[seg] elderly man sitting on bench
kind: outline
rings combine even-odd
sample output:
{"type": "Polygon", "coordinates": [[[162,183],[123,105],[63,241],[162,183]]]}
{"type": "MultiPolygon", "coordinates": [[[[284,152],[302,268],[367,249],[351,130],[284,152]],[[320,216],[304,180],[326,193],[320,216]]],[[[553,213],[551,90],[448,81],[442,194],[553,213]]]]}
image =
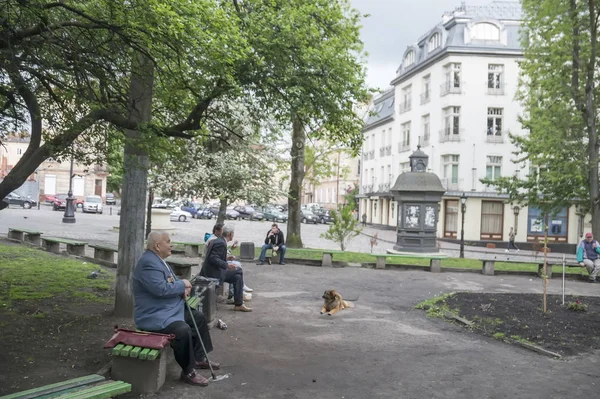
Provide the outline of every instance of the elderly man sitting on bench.
{"type": "MultiPolygon", "coordinates": [[[[185,301],[190,294],[192,286],[188,280],[178,279],[164,259],[171,255],[172,246],[169,235],[165,232],[153,231],[147,236],[147,249],[137,263],[132,276],[132,285],[134,297],[134,320],[137,328],[147,331],[166,334],[174,334],[175,338],[171,343],[176,361],[182,368],[181,379],[189,384],[201,386],[208,386],[208,380],[195,371],[198,369],[206,369],[210,368],[200,340],[201,339],[207,352],[211,352],[213,348],[211,338],[205,318],[201,312],[194,310],[190,313],[185,305],[185,301]],[[198,338],[192,319],[196,321],[200,335],[198,338]]],[[[220,369],[220,364],[211,362],[213,369],[220,369]]]]}

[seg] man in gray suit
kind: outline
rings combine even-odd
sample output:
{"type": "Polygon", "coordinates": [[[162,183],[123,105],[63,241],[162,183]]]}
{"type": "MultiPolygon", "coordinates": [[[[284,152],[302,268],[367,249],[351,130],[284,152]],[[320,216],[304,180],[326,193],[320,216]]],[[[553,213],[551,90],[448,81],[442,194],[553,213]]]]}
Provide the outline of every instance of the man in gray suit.
{"type": "MultiPolygon", "coordinates": [[[[192,286],[188,280],[177,278],[172,270],[164,259],[171,255],[172,246],[169,235],[165,232],[153,231],[147,236],[147,249],[138,261],[132,276],[132,285],[135,303],[134,310],[134,320],[137,328],[142,330],[166,334],[174,334],[175,338],[171,344],[176,360],[182,369],[181,379],[189,384],[201,386],[208,386],[208,380],[197,372],[196,369],[208,369],[209,365],[194,327],[192,317],[194,317],[207,353],[213,350],[211,337],[203,314],[195,309],[190,314],[184,302],[190,294],[192,286]]],[[[220,364],[211,362],[213,369],[220,369],[220,364]]]]}

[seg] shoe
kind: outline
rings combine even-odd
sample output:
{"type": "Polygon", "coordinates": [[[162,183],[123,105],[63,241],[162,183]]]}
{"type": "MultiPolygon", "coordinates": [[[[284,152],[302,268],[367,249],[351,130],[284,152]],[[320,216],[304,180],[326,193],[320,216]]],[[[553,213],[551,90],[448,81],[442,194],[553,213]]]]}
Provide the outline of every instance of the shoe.
{"type": "MultiPolygon", "coordinates": [[[[207,361],[205,360],[203,361],[196,361],[195,363],[195,367],[201,369],[210,369],[210,367],[207,361]]],[[[210,364],[211,365],[213,370],[219,370],[220,368],[220,363],[214,362],[211,361],[210,364]]]]}
{"type": "Polygon", "coordinates": [[[286,263],[284,262],[279,262],[280,265],[286,265],[286,263]]]}
{"type": "Polygon", "coordinates": [[[517,252],[521,251],[519,250],[521,249],[517,249],[517,252]]]}
{"type": "Polygon", "coordinates": [[[244,290],[245,292],[252,293],[253,291],[253,289],[244,285],[243,291],[244,290]]]}
{"type": "Polygon", "coordinates": [[[598,281],[594,279],[589,279],[588,282],[591,283],[598,283],[598,281]]]}
{"type": "Polygon", "coordinates": [[[251,301],[252,299],[252,294],[250,293],[244,293],[243,298],[244,301],[251,301]]]}
{"type": "Polygon", "coordinates": [[[257,265],[264,265],[264,261],[260,261],[255,264],[257,265]]]}
{"type": "Polygon", "coordinates": [[[506,248],[505,252],[509,252],[508,248],[507,250],[506,248]]]}
{"type": "Polygon", "coordinates": [[[234,303],[234,298],[228,298],[226,303],[229,304],[234,304],[235,302],[234,303]]]}
{"type": "Polygon", "coordinates": [[[232,309],[235,311],[248,312],[252,312],[252,309],[248,307],[244,304],[240,305],[242,306],[236,306],[232,309]]]}
{"type": "Polygon", "coordinates": [[[208,386],[209,382],[206,378],[199,374],[194,371],[186,375],[182,370],[181,377],[181,379],[185,382],[189,384],[199,386],[204,386],[202,387],[208,386]]]}

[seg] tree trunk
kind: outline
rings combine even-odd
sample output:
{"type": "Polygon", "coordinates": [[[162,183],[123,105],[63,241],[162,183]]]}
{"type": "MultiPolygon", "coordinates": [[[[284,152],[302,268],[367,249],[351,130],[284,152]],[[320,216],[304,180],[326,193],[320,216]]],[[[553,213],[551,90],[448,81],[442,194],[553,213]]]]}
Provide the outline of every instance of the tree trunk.
{"type": "MultiPolygon", "coordinates": [[[[143,205],[146,201],[149,160],[147,152],[142,146],[138,146],[138,142],[141,138],[141,133],[136,130],[125,130],[126,141],[124,155],[123,193],[121,207],[118,253],[118,263],[114,315],[121,317],[131,317],[133,313],[133,297],[130,285],[131,274],[143,251],[145,237],[144,222],[146,208],[143,205]]],[[[154,70],[152,62],[139,52],[133,55],[130,89],[130,101],[129,120],[136,122],[148,122],[151,116],[152,94],[154,75],[154,70]]]]}
{"type": "Polygon", "coordinates": [[[227,206],[228,206],[228,201],[225,197],[220,200],[219,212],[217,216],[217,220],[216,223],[223,223],[225,222],[227,206]]]}
{"type": "Polygon", "coordinates": [[[544,252],[543,275],[543,313],[547,312],[547,258],[547,254],[548,246],[547,248],[548,238],[548,226],[549,216],[545,215],[544,232],[544,252]]]}
{"type": "Polygon", "coordinates": [[[300,213],[301,198],[300,198],[304,176],[304,150],[306,138],[304,127],[298,117],[294,115],[292,119],[291,176],[288,200],[288,218],[286,246],[290,248],[302,248],[300,213]]]}

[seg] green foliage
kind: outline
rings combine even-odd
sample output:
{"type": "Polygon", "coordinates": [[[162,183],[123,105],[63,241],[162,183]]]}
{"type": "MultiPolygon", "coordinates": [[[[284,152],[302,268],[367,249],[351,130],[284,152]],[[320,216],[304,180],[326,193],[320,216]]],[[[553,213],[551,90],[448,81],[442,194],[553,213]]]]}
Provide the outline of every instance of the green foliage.
{"type": "Polygon", "coordinates": [[[567,307],[568,309],[576,311],[586,312],[588,310],[588,306],[589,305],[585,304],[579,300],[574,301],[568,302],[567,307]]]}
{"type": "Polygon", "coordinates": [[[88,279],[87,276],[93,271],[98,269],[97,265],[87,264],[71,259],[49,254],[39,250],[16,245],[0,245],[0,287],[6,287],[6,289],[0,289],[0,300],[13,306],[19,301],[48,300],[53,298],[72,299],[84,297],[89,300],[109,303],[112,298],[106,297],[105,293],[114,285],[114,275],[107,272],[101,272],[96,279],[88,279]]]}
{"type": "Polygon", "coordinates": [[[359,188],[358,184],[354,183],[353,187],[349,187],[345,192],[344,197],[345,204],[350,207],[351,207],[352,210],[357,210],[358,212],[358,204],[356,200],[356,197],[359,193],[359,188]]]}
{"type": "Polygon", "coordinates": [[[358,221],[354,218],[351,206],[344,206],[338,211],[331,211],[331,215],[333,220],[328,230],[320,235],[321,237],[335,242],[340,245],[341,250],[344,251],[349,240],[360,234],[361,230],[358,226],[358,221]]]}
{"type": "Polygon", "coordinates": [[[443,318],[445,312],[449,312],[450,310],[445,301],[456,293],[453,292],[437,296],[421,302],[414,307],[418,309],[426,310],[428,316],[440,318],[443,318]]]}
{"type": "Polygon", "coordinates": [[[501,332],[498,332],[494,334],[491,336],[495,339],[499,340],[503,340],[505,338],[505,334],[501,332]]]}

